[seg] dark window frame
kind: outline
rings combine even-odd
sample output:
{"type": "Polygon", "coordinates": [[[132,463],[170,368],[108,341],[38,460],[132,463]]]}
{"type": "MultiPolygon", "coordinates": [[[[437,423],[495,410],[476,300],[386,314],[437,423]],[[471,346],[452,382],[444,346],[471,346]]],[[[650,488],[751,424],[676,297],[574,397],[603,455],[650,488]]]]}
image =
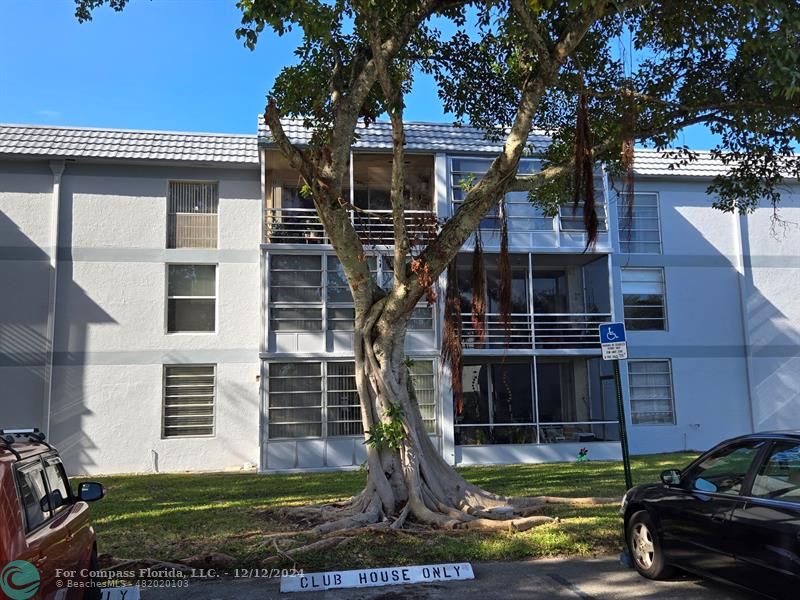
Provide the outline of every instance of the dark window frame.
{"type": "Polygon", "coordinates": [[[72,490],[70,481],[63,466],[63,462],[57,452],[46,452],[30,458],[26,458],[14,464],[12,473],[16,490],[17,497],[26,537],[31,535],[45,527],[62,512],[64,508],[72,506],[76,500],[72,490]],[[26,508],[23,499],[23,495],[20,485],[19,477],[31,469],[37,469],[43,481],[48,500],[48,511],[41,511],[46,514],[44,520],[34,527],[30,527],[26,508]],[[61,474],[67,484],[68,500],[55,511],[50,504],[51,487],[46,472],[45,460],[52,458],[58,459],[61,474]]]}

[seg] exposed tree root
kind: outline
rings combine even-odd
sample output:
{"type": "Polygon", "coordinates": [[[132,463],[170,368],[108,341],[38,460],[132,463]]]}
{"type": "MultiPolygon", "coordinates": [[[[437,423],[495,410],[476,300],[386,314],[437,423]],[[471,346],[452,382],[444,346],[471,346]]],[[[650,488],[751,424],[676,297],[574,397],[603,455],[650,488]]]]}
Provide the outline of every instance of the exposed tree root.
{"type": "Polygon", "coordinates": [[[352,537],[328,537],[294,549],[283,551],[276,547],[276,555],[265,559],[262,563],[264,566],[278,562],[282,559],[286,559],[293,562],[299,555],[307,553],[333,549],[353,541],[352,537]]]}
{"type": "Polygon", "coordinates": [[[558,522],[557,518],[542,516],[531,516],[531,517],[509,520],[475,519],[458,525],[457,528],[486,531],[506,531],[519,532],[526,531],[535,527],[549,523],[558,522]]]}
{"type": "MultiPolygon", "coordinates": [[[[550,504],[581,506],[611,503],[616,499],[599,497],[581,498],[565,498],[548,496],[508,497],[491,493],[467,481],[450,465],[446,463],[433,443],[423,422],[405,358],[403,330],[394,319],[403,308],[390,305],[384,297],[377,301],[366,311],[357,312],[355,342],[356,383],[361,403],[362,424],[365,431],[383,432],[386,427],[403,427],[401,443],[367,444],[368,485],[361,493],[346,502],[319,506],[284,508],[278,514],[308,522],[314,536],[323,536],[326,547],[347,532],[398,530],[411,524],[434,529],[500,531],[523,531],[558,520],[540,513],[550,504]]],[[[312,545],[286,552],[286,556],[316,548],[312,545]]]]}

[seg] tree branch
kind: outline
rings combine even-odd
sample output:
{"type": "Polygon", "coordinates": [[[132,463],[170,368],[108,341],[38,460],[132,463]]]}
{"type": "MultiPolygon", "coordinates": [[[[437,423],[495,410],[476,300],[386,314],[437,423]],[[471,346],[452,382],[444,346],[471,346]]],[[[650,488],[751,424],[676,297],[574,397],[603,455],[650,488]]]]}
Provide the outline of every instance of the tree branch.
{"type": "Polygon", "coordinates": [[[393,154],[390,198],[391,202],[394,242],[394,265],[393,269],[395,286],[403,285],[406,280],[406,260],[410,247],[404,215],[405,161],[405,142],[403,116],[403,97],[401,87],[393,80],[387,63],[380,49],[380,37],[374,25],[375,20],[370,20],[369,32],[371,45],[376,62],[378,79],[387,103],[392,127],[393,154]]]}
{"type": "MultiPolygon", "coordinates": [[[[590,28],[602,15],[606,7],[595,5],[577,19],[574,25],[563,34],[550,54],[550,59],[547,63],[536,65],[536,76],[530,75],[524,82],[514,121],[506,137],[503,150],[493,162],[482,179],[468,194],[461,206],[436,237],[420,255],[420,259],[427,265],[430,276],[436,278],[444,270],[463,244],[479,225],[482,218],[507,190],[514,179],[519,161],[531,130],[533,117],[545,92],[556,79],[561,68],[566,60],[579,44],[590,28]]],[[[411,280],[406,287],[410,289],[403,300],[404,308],[410,309],[419,301],[424,291],[417,281],[411,280]]]]}
{"type": "Polygon", "coordinates": [[[546,62],[550,60],[550,51],[547,44],[541,34],[536,20],[529,10],[528,3],[523,0],[511,0],[510,5],[519,18],[528,38],[535,50],[540,60],[546,62]]]}

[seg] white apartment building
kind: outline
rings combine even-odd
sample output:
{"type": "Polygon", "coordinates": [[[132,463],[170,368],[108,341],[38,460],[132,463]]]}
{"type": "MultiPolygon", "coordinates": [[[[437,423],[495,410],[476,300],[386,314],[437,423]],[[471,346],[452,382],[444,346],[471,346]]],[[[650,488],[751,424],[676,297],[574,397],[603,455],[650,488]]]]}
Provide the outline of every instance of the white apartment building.
{"type": "MultiPolygon", "coordinates": [[[[352,360],[353,303],[335,256],[295,174],[278,153],[261,121],[257,136],[4,125],[0,133],[0,427],[37,426],[48,432],[73,473],[153,472],[258,467],[261,471],[354,468],[365,460],[352,360]]],[[[444,457],[454,465],[572,460],[582,446],[596,459],[620,456],[612,375],[600,356],[596,324],[613,319],[627,322],[630,359],[621,364],[631,450],[640,453],[706,448],[726,437],[758,430],[800,427],[800,229],[770,230],[771,207],[742,218],[715,211],[704,189],[721,167],[707,157],[675,171],[656,152],[638,151],[635,205],[622,208],[612,182],[598,171],[601,231],[596,246],[586,252],[582,221],[567,209],[554,219],[535,211],[522,192],[508,194],[514,324],[507,343],[498,316],[497,219],[490,214],[481,226],[486,262],[487,338],[481,343],[471,328],[471,239],[458,262],[465,345],[462,402],[452,400],[449,371],[440,361],[442,306],[420,303],[410,323],[406,346],[424,418],[444,457]]],[[[408,123],[408,226],[424,244],[430,215],[447,219],[463,197],[461,182],[481,175],[500,146],[485,140],[481,131],[438,124],[408,123]]],[[[391,280],[391,224],[380,215],[387,210],[392,136],[380,122],[363,131],[354,147],[348,189],[354,204],[370,211],[352,215],[379,283],[391,280]]],[[[800,187],[785,193],[780,216],[788,222],[800,222],[800,187]]],[[[532,135],[533,158],[524,159],[521,170],[538,169],[535,153],[548,139],[532,135]]],[[[309,135],[295,122],[286,122],[290,138],[302,145],[309,135]]]]}

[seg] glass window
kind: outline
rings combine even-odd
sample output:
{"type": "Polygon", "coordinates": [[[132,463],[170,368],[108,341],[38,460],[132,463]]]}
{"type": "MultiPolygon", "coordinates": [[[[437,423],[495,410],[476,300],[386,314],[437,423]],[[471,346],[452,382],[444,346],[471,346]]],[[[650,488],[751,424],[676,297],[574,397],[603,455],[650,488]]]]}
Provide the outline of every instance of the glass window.
{"type": "MultiPolygon", "coordinates": [[[[327,301],[330,303],[348,303],[352,304],[353,301],[348,282],[341,263],[335,255],[327,255],[327,301]]],[[[373,277],[377,280],[377,261],[375,256],[367,257],[369,269],[373,277]]]]}
{"type": "Polygon", "coordinates": [[[322,413],[323,395],[322,362],[296,362],[294,363],[270,363],[268,381],[269,397],[269,438],[319,437],[322,435],[322,413]]]}
{"type": "MultiPolygon", "coordinates": [[[[579,206],[573,211],[572,206],[561,206],[559,209],[560,226],[562,231],[579,232],[585,232],[583,207],[579,206]]],[[[598,232],[607,232],[607,219],[603,194],[596,191],[595,204],[595,210],[598,220],[598,232]]]]}
{"type": "Polygon", "coordinates": [[[417,400],[426,429],[431,434],[436,434],[436,397],[434,369],[433,361],[427,360],[416,359],[411,362],[409,369],[410,374],[417,400]]]}
{"type": "Polygon", "coordinates": [[[270,301],[274,303],[322,303],[322,257],[318,255],[271,255],[270,260],[270,301]]]}
{"type": "Polygon", "coordinates": [[[336,308],[330,307],[327,311],[327,326],[329,331],[345,331],[354,332],[354,318],[355,308],[336,308]]]}
{"type": "MultiPolygon", "coordinates": [[[[354,361],[330,361],[307,363],[270,363],[269,368],[269,438],[359,436],[363,434],[359,399],[356,385],[354,361]]],[[[436,396],[433,361],[417,358],[409,368],[425,426],[429,433],[436,433],[436,396]]]]}
{"type": "Polygon", "coordinates": [[[743,483],[753,462],[765,442],[755,440],[728,446],[714,453],[691,469],[688,478],[689,483],[692,489],[703,492],[737,495],[741,492],[743,483]]]}
{"type": "Polygon", "coordinates": [[[357,436],[363,433],[361,417],[360,403],[356,386],[354,362],[328,362],[327,367],[327,435],[331,437],[342,436],[357,436]]]}
{"type": "Polygon", "coordinates": [[[206,436],[214,436],[216,381],[216,365],[165,365],[163,371],[164,387],[162,434],[163,438],[206,436]]]}
{"type": "Polygon", "coordinates": [[[50,516],[50,506],[46,488],[43,468],[38,458],[34,463],[19,467],[16,474],[19,492],[25,515],[27,532],[35,529],[44,523],[50,516]]]}
{"type": "Polygon", "coordinates": [[[218,184],[213,182],[181,182],[171,181],[169,185],[167,203],[167,248],[217,248],[218,219],[218,184]]]}
{"type": "Polygon", "coordinates": [[[216,265],[168,265],[168,309],[167,332],[215,332],[216,292],[216,265]]]}
{"type": "Polygon", "coordinates": [[[625,325],[628,330],[666,330],[666,320],[664,270],[660,268],[643,269],[639,268],[622,268],[621,273],[621,283],[623,298],[625,325]]]}
{"type": "Polygon", "coordinates": [[[661,253],[661,240],[658,195],[654,193],[634,193],[632,202],[620,196],[618,204],[618,224],[621,253],[661,253]]]}
{"type": "Polygon", "coordinates": [[[71,492],[61,459],[57,457],[48,457],[44,459],[45,467],[45,474],[50,491],[50,503],[53,511],[57,512],[62,508],[70,504],[71,496],[71,492]]]}
{"type": "MultiPolygon", "coordinates": [[[[544,216],[540,208],[533,206],[528,199],[527,192],[509,192],[505,197],[509,228],[510,231],[528,232],[533,231],[553,231],[553,219],[544,216]]],[[[453,211],[458,209],[468,193],[469,188],[477,184],[491,165],[492,159],[476,158],[463,158],[453,157],[451,161],[451,175],[450,186],[453,211]]],[[[481,228],[485,230],[499,230],[500,226],[499,217],[499,207],[495,204],[481,223],[481,228]]],[[[538,169],[538,161],[529,159],[521,159],[518,170],[519,174],[532,174],[538,169]]]]}
{"type": "Polygon", "coordinates": [[[433,306],[418,306],[412,310],[412,313],[408,323],[408,329],[413,330],[433,330],[434,326],[433,310],[433,306]]]}
{"type": "Polygon", "coordinates": [[[290,331],[300,332],[305,331],[322,331],[322,308],[288,307],[273,307],[270,311],[270,326],[273,331],[279,331],[283,332],[290,331]]]}
{"type": "Polygon", "coordinates": [[[752,496],[800,504],[800,444],[789,442],[781,442],[775,444],[771,451],[767,460],[761,467],[755,478],[752,490],[752,496]]]}
{"type": "Polygon", "coordinates": [[[671,364],[669,360],[628,360],[628,367],[632,420],[632,424],[675,424],[671,368],[671,364]]]}

